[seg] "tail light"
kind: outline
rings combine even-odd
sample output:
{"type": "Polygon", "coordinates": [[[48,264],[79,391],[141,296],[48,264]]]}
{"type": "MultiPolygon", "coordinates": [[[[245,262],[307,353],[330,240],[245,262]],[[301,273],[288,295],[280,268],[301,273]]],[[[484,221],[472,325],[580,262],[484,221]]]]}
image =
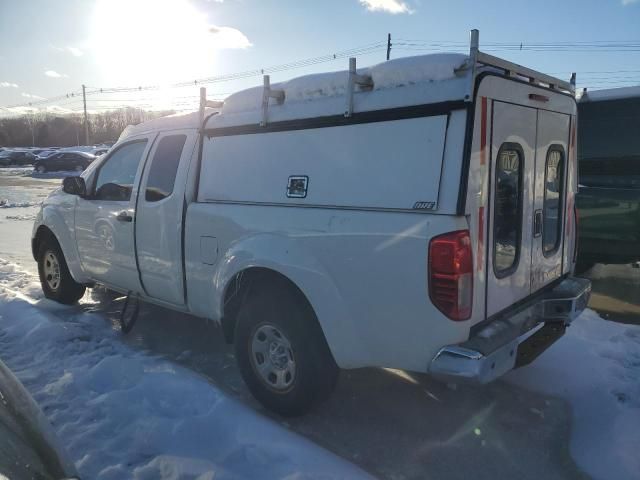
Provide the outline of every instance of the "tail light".
{"type": "Polygon", "coordinates": [[[429,243],[429,293],[432,303],[451,320],[460,321],[470,318],[472,310],[473,288],[473,263],[470,237],[468,229],[452,232],[435,237],[429,243]]]}

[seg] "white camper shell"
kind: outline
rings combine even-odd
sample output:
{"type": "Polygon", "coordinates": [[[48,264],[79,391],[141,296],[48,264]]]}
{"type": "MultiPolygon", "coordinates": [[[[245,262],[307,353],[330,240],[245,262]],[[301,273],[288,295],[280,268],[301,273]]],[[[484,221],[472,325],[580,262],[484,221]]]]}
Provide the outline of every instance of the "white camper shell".
{"type": "Polygon", "coordinates": [[[42,264],[43,250],[53,235],[75,284],[100,283],[145,300],[221,322],[229,341],[234,341],[242,374],[259,401],[280,413],[300,413],[332,389],[338,369],[377,366],[431,373],[446,379],[487,382],[531,360],[563,334],[567,325],[585,308],[590,292],[589,281],[572,277],[575,254],[576,106],[572,84],[479,52],[477,31],[472,32],[470,55],[441,54],[398,59],[360,70],[351,59],[349,71],[306,76],[271,86],[267,76],[263,86],[233,94],[221,105],[202,99],[199,114],[159,119],[128,129],[115,146],[84,175],[81,187],[70,186],[46,202],[34,228],[34,255],[42,264]],[[124,198],[103,198],[104,178],[122,150],[136,166],[129,180],[107,179],[126,191],[124,198]],[[162,188],[152,185],[160,170],[167,174],[162,188]],[[164,151],[179,136],[180,149],[164,151]],[[60,213],[63,202],[71,203],[73,208],[60,213]]]}

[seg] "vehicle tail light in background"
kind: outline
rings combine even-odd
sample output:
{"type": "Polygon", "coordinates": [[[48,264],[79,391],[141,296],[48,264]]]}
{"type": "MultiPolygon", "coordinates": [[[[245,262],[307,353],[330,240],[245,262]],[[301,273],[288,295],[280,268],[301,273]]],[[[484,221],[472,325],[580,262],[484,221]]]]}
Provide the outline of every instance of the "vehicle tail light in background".
{"type": "Polygon", "coordinates": [[[469,230],[461,230],[452,232],[435,237],[430,241],[428,265],[429,271],[429,295],[433,304],[450,319],[456,321],[466,320],[471,317],[473,294],[473,261],[469,230]]]}

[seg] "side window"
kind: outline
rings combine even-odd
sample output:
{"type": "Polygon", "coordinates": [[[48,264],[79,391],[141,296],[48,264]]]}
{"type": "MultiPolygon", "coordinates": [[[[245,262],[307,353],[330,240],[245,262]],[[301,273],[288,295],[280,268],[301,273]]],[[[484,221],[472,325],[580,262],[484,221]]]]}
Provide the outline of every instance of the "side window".
{"type": "Polygon", "coordinates": [[[161,139],[152,161],[147,182],[145,196],[145,200],[149,202],[153,202],[161,200],[170,196],[173,191],[179,163],[183,148],[186,141],[186,135],[171,135],[161,139]]]}
{"type": "Polygon", "coordinates": [[[543,241],[543,254],[548,255],[556,251],[560,242],[560,230],[562,222],[562,210],[564,194],[564,152],[561,146],[551,146],[547,153],[545,171],[545,184],[543,210],[544,214],[543,241]]]}
{"type": "Polygon", "coordinates": [[[117,150],[100,166],[100,170],[97,175],[95,190],[95,199],[100,200],[127,201],[130,199],[137,170],[147,143],[146,140],[126,144],[117,150]]]}
{"type": "Polygon", "coordinates": [[[519,257],[522,231],[522,188],[524,155],[521,147],[517,144],[507,143],[502,145],[499,151],[496,164],[495,188],[494,225],[493,235],[494,239],[494,256],[493,260],[495,275],[500,278],[506,277],[516,268],[519,257]]]}

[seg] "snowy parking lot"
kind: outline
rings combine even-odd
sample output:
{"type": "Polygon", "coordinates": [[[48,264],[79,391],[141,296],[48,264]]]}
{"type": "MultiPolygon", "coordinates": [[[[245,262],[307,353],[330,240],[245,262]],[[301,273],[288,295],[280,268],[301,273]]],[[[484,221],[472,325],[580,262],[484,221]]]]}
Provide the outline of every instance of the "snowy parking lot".
{"type": "MultiPolygon", "coordinates": [[[[28,168],[0,168],[0,359],[13,370],[42,407],[84,478],[179,478],[190,479],[251,478],[366,478],[368,474],[384,479],[457,478],[558,478],[635,479],[640,471],[640,332],[640,325],[615,323],[619,299],[607,303],[609,280],[600,270],[595,286],[599,305],[613,305],[603,320],[594,310],[587,310],[560,341],[529,366],[508,374],[505,379],[485,387],[445,385],[422,375],[379,368],[342,372],[337,390],[330,400],[305,417],[285,420],[268,414],[251,398],[238,373],[230,346],[225,345],[219,328],[210,322],[145,304],[134,332],[124,337],[116,324],[123,299],[101,288],[91,289],[77,306],[64,307],[43,299],[30,249],[31,226],[41,200],[59,184],[61,175],[47,174],[34,177],[28,168]]],[[[629,270],[630,282],[638,288],[638,270],[629,270]]]]}

